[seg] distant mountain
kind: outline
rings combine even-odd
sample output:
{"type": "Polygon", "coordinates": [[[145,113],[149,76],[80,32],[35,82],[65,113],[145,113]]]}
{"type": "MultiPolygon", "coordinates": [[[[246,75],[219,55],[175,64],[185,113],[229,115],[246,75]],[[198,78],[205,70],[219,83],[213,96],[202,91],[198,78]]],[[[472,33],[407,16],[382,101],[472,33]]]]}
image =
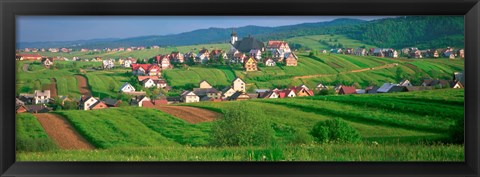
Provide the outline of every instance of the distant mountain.
{"type": "MultiPolygon", "coordinates": [[[[386,48],[388,47],[399,48],[415,46],[423,49],[428,48],[439,48],[448,46],[457,47],[464,47],[464,21],[463,16],[410,16],[406,17],[401,17],[389,18],[367,21],[356,19],[341,18],[326,22],[308,23],[276,27],[246,26],[234,29],[239,37],[239,39],[251,35],[262,41],[272,40],[284,40],[288,38],[300,36],[330,34],[343,35],[349,38],[357,40],[363,43],[386,48]]],[[[225,43],[229,41],[232,28],[209,28],[169,35],[159,35],[145,36],[121,39],[102,39],[64,42],[50,42],[18,43],[17,48],[33,47],[40,48],[60,47],[81,48],[108,48],[138,46],[151,46],[155,45],[164,46],[177,46],[201,44],[216,43],[225,43]]]]}
{"type": "Polygon", "coordinates": [[[225,42],[229,41],[232,30],[235,30],[240,39],[249,35],[256,36],[267,36],[270,34],[278,34],[284,32],[294,32],[303,29],[313,29],[331,26],[346,25],[353,25],[368,22],[363,20],[342,18],[327,22],[307,23],[293,25],[274,27],[246,26],[233,29],[231,28],[212,28],[195,30],[190,32],[186,32],[178,34],[160,36],[160,35],[145,36],[121,39],[84,40],[82,41],[52,42],[17,43],[17,48],[35,47],[36,48],[64,47],[79,48],[107,48],[135,46],[150,46],[154,45],[167,46],[176,46],[201,44],[225,42]]]}

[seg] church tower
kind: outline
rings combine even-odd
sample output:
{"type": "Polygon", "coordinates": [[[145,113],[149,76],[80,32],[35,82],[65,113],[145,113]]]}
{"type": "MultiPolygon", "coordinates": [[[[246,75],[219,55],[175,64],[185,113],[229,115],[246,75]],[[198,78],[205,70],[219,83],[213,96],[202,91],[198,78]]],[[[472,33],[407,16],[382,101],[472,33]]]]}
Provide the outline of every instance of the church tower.
{"type": "Polygon", "coordinates": [[[232,30],[231,37],[231,44],[234,45],[236,41],[238,41],[237,33],[236,32],[232,30]]]}

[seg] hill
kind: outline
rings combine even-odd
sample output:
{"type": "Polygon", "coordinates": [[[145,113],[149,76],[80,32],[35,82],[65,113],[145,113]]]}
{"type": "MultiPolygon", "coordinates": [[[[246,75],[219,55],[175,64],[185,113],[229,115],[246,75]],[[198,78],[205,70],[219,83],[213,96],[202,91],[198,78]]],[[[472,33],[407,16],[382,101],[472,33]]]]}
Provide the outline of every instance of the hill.
{"type": "MultiPolygon", "coordinates": [[[[33,154],[25,152],[18,153],[19,160],[131,160],[135,161],[156,160],[285,160],[297,161],[324,160],[330,161],[371,160],[407,161],[411,160],[462,161],[464,157],[462,145],[445,145],[433,143],[441,140],[447,136],[446,132],[456,119],[463,119],[464,89],[441,89],[429,91],[369,95],[322,96],[281,99],[260,99],[241,102],[247,105],[257,107],[266,112],[276,112],[266,115],[275,131],[275,146],[268,145],[253,147],[214,147],[209,144],[210,138],[209,133],[214,122],[191,124],[157,110],[142,108],[115,108],[104,110],[80,111],[62,111],[58,113],[68,119],[81,134],[101,149],[94,151],[50,151],[33,154]],[[330,143],[321,145],[312,143],[308,133],[315,123],[334,118],[341,118],[360,133],[363,141],[357,144],[340,144],[330,143]]],[[[184,104],[221,112],[235,102],[203,102],[184,104]]]]}

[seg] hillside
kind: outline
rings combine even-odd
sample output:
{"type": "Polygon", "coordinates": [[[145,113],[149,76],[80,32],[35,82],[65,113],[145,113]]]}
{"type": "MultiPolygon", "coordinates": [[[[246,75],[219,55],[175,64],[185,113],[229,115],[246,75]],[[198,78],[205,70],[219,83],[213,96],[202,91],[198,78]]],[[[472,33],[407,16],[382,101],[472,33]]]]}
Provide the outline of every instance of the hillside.
{"type": "MultiPolygon", "coordinates": [[[[216,147],[210,146],[210,131],[213,123],[209,122],[197,124],[190,124],[180,119],[168,115],[158,110],[142,108],[118,108],[103,110],[81,111],[62,111],[58,113],[70,121],[77,130],[100,150],[96,151],[66,151],[44,152],[42,157],[24,152],[19,152],[19,160],[115,160],[188,160],[262,160],[262,155],[266,155],[268,160],[330,160],[389,160],[394,161],[409,160],[420,161],[424,160],[455,161],[463,160],[463,146],[431,144],[433,142],[441,140],[447,136],[446,132],[456,119],[463,119],[463,89],[441,89],[430,91],[369,95],[325,96],[279,99],[252,100],[241,102],[247,105],[257,107],[266,112],[276,112],[266,115],[275,131],[276,146],[242,147],[216,147]],[[312,144],[308,133],[316,122],[330,119],[340,117],[358,131],[364,140],[358,144],[340,144],[330,143],[322,145],[312,144]],[[314,149],[322,149],[322,151],[311,151],[314,149]],[[396,156],[389,155],[395,151],[396,156]],[[378,142],[377,146],[371,143],[378,142]]],[[[199,103],[183,104],[209,109],[220,112],[235,102],[209,103],[199,103]]]]}

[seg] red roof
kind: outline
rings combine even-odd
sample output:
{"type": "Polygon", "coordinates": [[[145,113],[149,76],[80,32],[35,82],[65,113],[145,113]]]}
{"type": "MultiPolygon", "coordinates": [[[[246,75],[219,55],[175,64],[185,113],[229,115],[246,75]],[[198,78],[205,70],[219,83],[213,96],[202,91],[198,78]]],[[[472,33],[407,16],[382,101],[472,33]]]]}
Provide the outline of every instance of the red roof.
{"type": "Polygon", "coordinates": [[[154,106],[152,102],[150,101],[143,101],[142,104],[143,107],[148,108],[154,108],[154,106]]]}
{"type": "Polygon", "coordinates": [[[280,48],[281,45],[285,45],[288,43],[284,41],[268,41],[267,48],[280,48]]]}
{"type": "Polygon", "coordinates": [[[141,67],[142,68],[146,71],[148,72],[152,69],[156,69],[159,70],[161,69],[157,66],[159,65],[153,64],[131,64],[132,68],[132,70],[137,70],[141,67]]]}
{"type": "Polygon", "coordinates": [[[39,54],[20,54],[21,57],[26,58],[38,58],[43,57],[39,54]]]}
{"type": "Polygon", "coordinates": [[[142,81],[149,78],[153,80],[157,80],[160,78],[157,76],[138,76],[138,81],[142,81]]]}
{"type": "Polygon", "coordinates": [[[342,86],[342,88],[341,88],[339,93],[342,94],[355,94],[356,92],[356,88],[352,86],[342,86]]]}

